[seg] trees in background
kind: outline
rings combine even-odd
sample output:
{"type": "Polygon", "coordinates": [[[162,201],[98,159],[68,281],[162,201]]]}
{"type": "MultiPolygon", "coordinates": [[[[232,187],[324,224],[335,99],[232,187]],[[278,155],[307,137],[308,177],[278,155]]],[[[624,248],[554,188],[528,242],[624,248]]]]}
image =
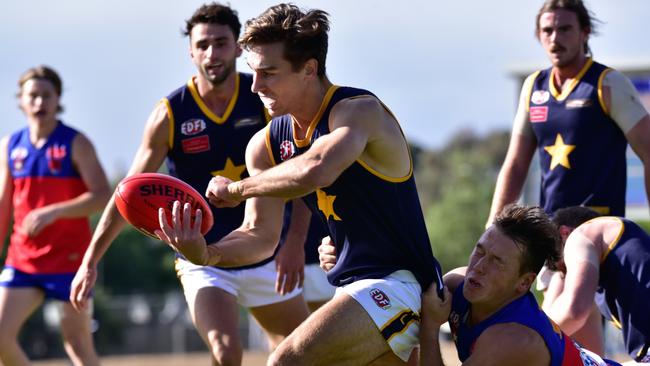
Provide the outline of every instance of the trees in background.
{"type": "Polygon", "coordinates": [[[417,153],[415,175],[422,202],[426,222],[434,253],[445,271],[467,264],[467,259],[473,247],[485,228],[497,174],[504,159],[508,144],[509,132],[494,132],[486,136],[479,136],[470,130],[462,130],[455,135],[445,147],[436,151],[413,150],[417,153]]]}

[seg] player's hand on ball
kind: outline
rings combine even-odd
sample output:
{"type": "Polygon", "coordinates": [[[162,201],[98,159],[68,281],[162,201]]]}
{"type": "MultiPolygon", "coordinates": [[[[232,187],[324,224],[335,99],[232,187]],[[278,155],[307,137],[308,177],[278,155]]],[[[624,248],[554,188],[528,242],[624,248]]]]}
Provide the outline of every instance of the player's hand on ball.
{"type": "Polygon", "coordinates": [[[327,272],[333,268],[336,264],[337,260],[337,256],[336,249],[333,242],[329,236],[322,239],[321,244],[318,248],[319,255],[320,267],[327,272]]]}
{"type": "Polygon", "coordinates": [[[155,233],[161,240],[165,242],[191,262],[198,265],[207,265],[209,258],[205,240],[200,230],[202,219],[202,214],[201,210],[196,210],[194,222],[191,222],[191,206],[188,202],[181,208],[181,204],[178,200],[173,203],[172,216],[172,224],[168,223],[164,208],[160,208],[158,212],[159,216],[160,230],[156,230],[155,233]]]}
{"type": "Polygon", "coordinates": [[[236,198],[229,190],[228,187],[233,181],[225,177],[220,176],[216,176],[211,179],[208,185],[206,192],[206,197],[211,204],[217,207],[223,208],[226,207],[236,207],[241,203],[241,199],[236,198]]]}

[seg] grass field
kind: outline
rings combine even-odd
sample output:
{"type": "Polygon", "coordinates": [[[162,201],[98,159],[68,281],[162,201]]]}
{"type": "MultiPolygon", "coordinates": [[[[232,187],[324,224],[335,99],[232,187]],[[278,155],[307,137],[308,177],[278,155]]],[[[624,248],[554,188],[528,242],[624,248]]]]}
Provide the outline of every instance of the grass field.
{"type": "MultiPolygon", "coordinates": [[[[210,365],[210,358],[208,353],[189,353],[185,354],[167,354],[115,356],[102,357],[102,366],[175,366],[179,365],[186,366],[203,366],[210,365]]],[[[265,365],[267,353],[263,352],[246,351],[243,359],[242,366],[261,366],[265,365]]],[[[450,342],[442,342],[442,348],[444,361],[446,366],[458,366],[460,363],[457,358],[455,350],[450,342]]],[[[33,366],[70,366],[69,360],[64,359],[50,360],[33,362],[33,366]]]]}

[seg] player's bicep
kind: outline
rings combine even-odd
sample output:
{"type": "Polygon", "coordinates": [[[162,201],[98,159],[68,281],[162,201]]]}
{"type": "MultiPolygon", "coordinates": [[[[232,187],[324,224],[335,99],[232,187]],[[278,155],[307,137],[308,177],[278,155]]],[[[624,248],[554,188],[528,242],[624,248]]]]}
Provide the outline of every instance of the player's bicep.
{"type": "Polygon", "coordinates": [[[250,176],[256,175],[263,171],[268,169],[274,166],[270,144],[267,139],[269,138],[269,125],[268,125],[256,133],[249,141],[247,145],[245,155],[246,163],[246,167],[250,176]]]}
{"type": "Polygon", "coordinates": [[[161,101],[154,109],[150,115],[145,126],[143,136],[129,171],[128,175],[131,175],[144,172],[154,172],[158,170],[162,164],[170,148],[170,128],[171,126],[167,104],[161,101]]]}
{"type": "Polygon", "coordinates": [[[284,210],[284,201],[282,198],[270,197],[254,197],[246,200],[244,220],[240,229],[245,231],[250,235],[255,236],[257,240],[265,249],[273,251],[279,241],[283,222],[284,210]]]}
{"type": "Polygon", "coordinates": [[[94,146],[87,137],[82,134],[77,134],[73,140],[72,151],[72,157],[74,164],[84,183],[90,192],[105,194],[109,194],[110,190],[109,183],[103,168],[97,156],[94,146]]]}

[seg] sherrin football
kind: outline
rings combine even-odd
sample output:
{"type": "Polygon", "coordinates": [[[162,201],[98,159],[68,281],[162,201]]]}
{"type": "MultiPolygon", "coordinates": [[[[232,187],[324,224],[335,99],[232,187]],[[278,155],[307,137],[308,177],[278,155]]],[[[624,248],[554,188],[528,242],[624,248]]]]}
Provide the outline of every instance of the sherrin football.
{"type": "Polygon", "coordinates": [[[209,206],[202,196],[193,187],[177,178],[165,174],[155,173],[141,173],[124,178],[117,186],[115,193],[115,203],[119,212],[130,224],[143,233],[154,238],[158,239],[154,232],[160,228],[158,213],[159,208],[165,208],[168,221],[171,225],[171,214],[173,203],[177,200],[184,204],[188,201],[192,206],[192,222],[195,218],[196,209],[201,209],[202,215],[201,233],[205,235],[213,225],[213,216],[209,206]]]}

